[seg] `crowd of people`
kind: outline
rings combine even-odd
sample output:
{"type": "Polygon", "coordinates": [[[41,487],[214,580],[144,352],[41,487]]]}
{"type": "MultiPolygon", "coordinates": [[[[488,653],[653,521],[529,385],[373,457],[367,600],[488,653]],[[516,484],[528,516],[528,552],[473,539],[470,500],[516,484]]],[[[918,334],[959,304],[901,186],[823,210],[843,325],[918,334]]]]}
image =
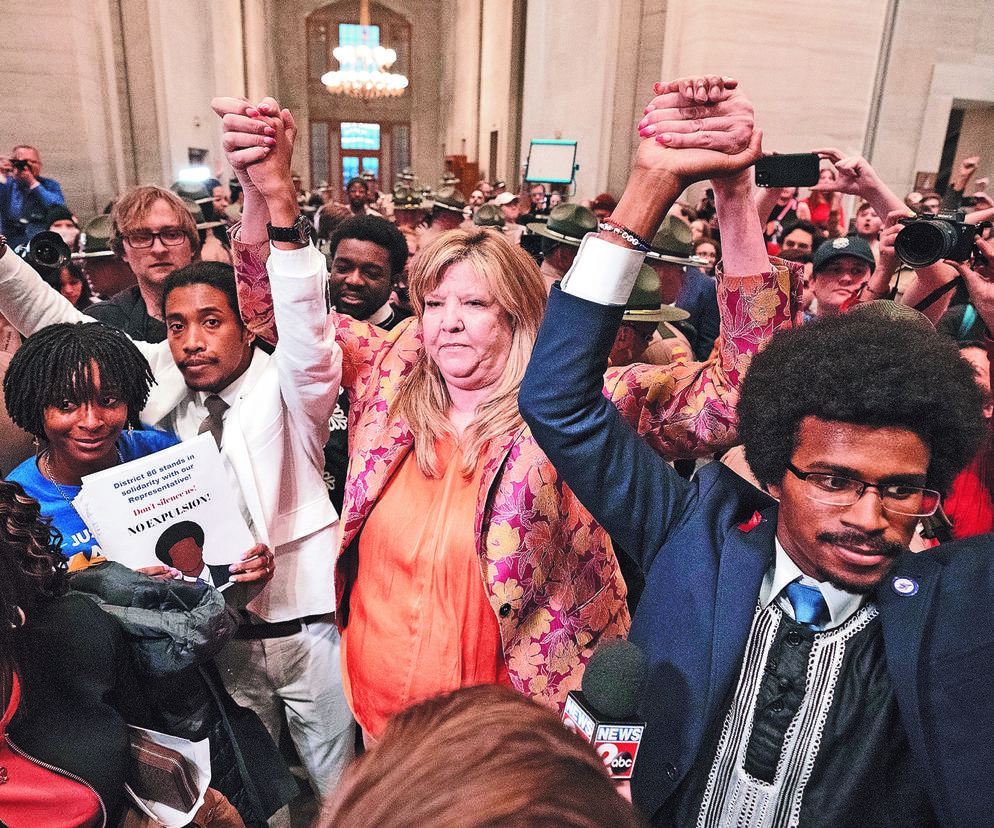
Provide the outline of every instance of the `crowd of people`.
{"type": "Polygon", "coordinates": [[[349,180],[344,202],[306,192],[292,166],[296,121],[275,99],[215,98],[232,187],[212,181],[196,192],[138,185],[82,229],[31,146],[15,147],[0,186],[0,311],[7,327],[3,389],[8,429],[0,487],[0,733],[55,775],[33,793],[0,786],[0,821],[10,825],[117,825],[136,817],[124,789],[129,724],[209,742],[212,794],[193,809],[224,810],[233,825],[291,825],[290,803],[304,784],[324,807],[319,825],[981,825],[994,805],[994,709],[986,692],[994,571],[988,540],[994,525],[989,324],[994,326],[994,246],[986,237],[994,203],[967,189],[980,159],[962,160],[945,193],[900,199],[865,159],[821,148],[822,177],[809,193],[755,188],[751,168],[763,151],[751,104],[734,79],[710,76],[656,84],[626,190],[578,204],[529,181],[517,195],[481,180],[467,198],[451,178],[426,202],[408,174],[384,197],[369,177],[349,180]],[[204,532],[174,532],[155,565],[125,569],[80,506],[87,480],[208,434],[251,544],[229,549],[226,564],[204,566],[204,532]],[[629,788],[615,785],[599,756],[556,722],[596,649],[621,637],[637,644],[649,665],[636,716],[647,724],[629,788]],[[942,232],[966,238],[927,263],[904,264],[901,233],[936,213],[942,232]],[[28,248],[47,229],[65,241],[70,259],[48,269],[28,248]],[[678,200],[697,183],[708,186],[696,207],[678,200]],[[847,224],[843,196],[858,204],[847,224]]]}

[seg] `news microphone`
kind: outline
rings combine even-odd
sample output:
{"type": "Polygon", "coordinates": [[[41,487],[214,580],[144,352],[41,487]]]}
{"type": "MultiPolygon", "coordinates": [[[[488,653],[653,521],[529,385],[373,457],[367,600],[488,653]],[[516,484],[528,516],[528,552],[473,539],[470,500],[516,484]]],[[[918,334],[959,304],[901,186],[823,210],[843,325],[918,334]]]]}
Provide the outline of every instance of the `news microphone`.
{"type": "Polygon", "coordinates": [[[590,658],[581,681],[581,690],[568,692],[563,714],[563,721],[566,726],[586,739],[602,757],[612,778],[616,780],[630,780],[646,723],[636,718],[635,713],[646,680],[647,668],[645,657],[638,647],[622,638],[601,643],[590,658]]]}

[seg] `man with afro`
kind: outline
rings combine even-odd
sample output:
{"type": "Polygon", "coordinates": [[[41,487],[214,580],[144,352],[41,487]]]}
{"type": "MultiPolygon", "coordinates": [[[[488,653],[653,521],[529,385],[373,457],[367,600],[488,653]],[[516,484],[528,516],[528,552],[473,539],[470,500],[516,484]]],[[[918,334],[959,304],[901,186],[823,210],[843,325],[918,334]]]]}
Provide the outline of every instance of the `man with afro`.
{"type": "MultiPolygon", "coordinates": [[[[745,454],[764,492],[719,463],[708,464],[689,481],[680,477],[625,421],[602,392],[602,379],[623,309],[588,289],[590,270],[576,265],[552,293],[519,396],[519,408],[539,445],[577,497],[642,571],[647,581],[628,638],[646,653],[649,675],[637,715],[647,723],[633,771],[632,800],[654,826],[972,826],[990,824],[994,803],[994,552],[989,535],[914,554],[907,549],[920,518],[933,513],[957,472],[969,461],[984,435],[981,399],[971,368],[950,342],[921,321],[875,313],[876,306],[776,333],[745,372],[737,408],[745,454]]],[[[650,223],[690,182],[707,176],[722,199],[750,182],[736,155],[723,162],[713,150],[724,116],[734,120],[734,93],[722,92],[715,78],[661,85],[642,125],[644,135],[661,131],[662,153],[643,140],[632,177],[612,219],[646,238],[650,223]]],[[[744,212],[722,222],[725,253],[718,280],[762,283],[740,264],[742,238],[761,232],[744,212]]],[[[584,244],[639,266],[638,251],[607,228],[584,244]]]]}

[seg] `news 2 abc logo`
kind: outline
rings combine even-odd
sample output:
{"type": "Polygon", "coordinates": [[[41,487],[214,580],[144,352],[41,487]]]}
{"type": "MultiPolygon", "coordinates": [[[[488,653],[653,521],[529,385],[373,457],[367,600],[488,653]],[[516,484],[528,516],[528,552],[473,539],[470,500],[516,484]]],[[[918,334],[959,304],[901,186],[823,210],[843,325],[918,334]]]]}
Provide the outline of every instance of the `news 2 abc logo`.
{"type": "Polygon", "coordinates": [[[631,774],[634,762],[634,754],[628,750],[620,748],[615,743],[600,743],[596,749],[602,758],[612,777],[629,778],[631,774]]]}

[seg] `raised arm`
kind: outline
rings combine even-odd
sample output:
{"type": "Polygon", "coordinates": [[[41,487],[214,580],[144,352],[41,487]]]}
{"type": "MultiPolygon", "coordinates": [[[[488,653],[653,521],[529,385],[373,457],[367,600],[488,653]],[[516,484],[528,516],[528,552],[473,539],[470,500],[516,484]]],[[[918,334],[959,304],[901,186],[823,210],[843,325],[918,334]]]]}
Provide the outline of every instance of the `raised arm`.
{"type": "Polygon", "coordinates": [[[815,151],[820,157],[831,162],[835,168],[837,179],[832,182],[815,184],[811,190],[831,191],[843,194],[857,195],[870,204],[879,216],[885,216],[896,210],[908,211],[902,199],[885,184],[867,160],[859,156],[844,156],[838,149],[826,148],[815,151]]]}
{"type": "MultiPolygon", "coordinates": [[[[622,313],[622,304],[643,256],[625,238],[609,230],[586,238],[561,291],[554,288],[519,397],[520,410],[537,441],[574,492],[611,535],[644,565],[644,555],[657,548],[681,508],[682,494],[688,488],[657,454],[622,422],[619,413],[601,394],[601,377],[622,313]],[[597,299],[598,282],[610,282],[610,300],[597,299]]],[[[735,268],[763,264],[759,271],[769,270],[769,263],[756,258],[762,239],[750,189],[743,186],[739,174],[760,155],[760,135],[753,130],[751,105],[726,78],[701,78],[660,85],[641,130],[642,138],[631,177],[612,219],[643,238],[650,235],[675,198],[692,182],[705,178],[730,180],[721,190],[725,206],[749,215],[740,231],[746,239],[742,251],[734,256],[735,268]]],[[[706,405],[711,374],[699,365],[692,376],[669,375],[656,387],[656,399],[667,398],[674,418],[693,419],[706,405]]],[[[741,275],[750,296],[762,290],[763,276],[741,275]]],[[[744,330],[753,328],[753,319],[733,313],[731,322],[744,330]]],[[[748,361],[731,357],[737,371],[748,361]]],[[[718,364],[709,364],[712,370],[730,357],[723,353],[718,364]]],[[[761,312],[768,321],[773,308],[761,312]]]]}
{"type": "MultiPolygon", "coordinates": [[[[703,364],[662,367],[639,365],[610,370],[605,377],[605,391],[626,418],[655,450],[668,459],[704,455],[735,441],[737,385],[750,357],[773,332],[789,324],[800,309],[800,287],[793,291],[786,268],[772,267],[767,256],[759,216],[754,205],[751,170],[745,169],[712,179],[717,213],[722,229],[724,260],[716,272],[721,327],[716,360],[703,364]]],[[[666,112],[665,101],[657,98],[643,123],[661,131],[666,112]]],[[[751,130],[751,109],[739,113],[751,130]]],[[[728,108],[747,104],[743,98],[737,105],[733,99],[728,108]]],[[[751,138],[758,143],[758,134],[751,138]]]]}
{"type": "MultiPolygon", "coordinates": [[[[312,461],[319,467],[323,464],[323,447],[328,437],[328,422],[336,402],[341,374],[341,351],[335,343],[325,304],[326,269],[323,257],[310,241],[269,241],[270,251],[263,270],[255,275],[271,294],[273,323],[284,333],[272,355],[278,370],[280,390],[290,419],[298,423],[297,435],[307,442],[312,461]]],[[[296,125],[290,112],[268,97],[256,108],[242,104],[242,113],[224,113],[226,153],[241,182],[252,190],[251,200],[247,191],[241,231],[271,223],[275,227],[288,228],[294,225],[300,214],[290,170],[296,125]],[[247,123],[261,125],[262,147],[243,147],[239,136],[261,134],[253,127],[245,131],[247,123]]],[[[214,100],[215,111],[224,111],[234,99],[214,100]]]]}

